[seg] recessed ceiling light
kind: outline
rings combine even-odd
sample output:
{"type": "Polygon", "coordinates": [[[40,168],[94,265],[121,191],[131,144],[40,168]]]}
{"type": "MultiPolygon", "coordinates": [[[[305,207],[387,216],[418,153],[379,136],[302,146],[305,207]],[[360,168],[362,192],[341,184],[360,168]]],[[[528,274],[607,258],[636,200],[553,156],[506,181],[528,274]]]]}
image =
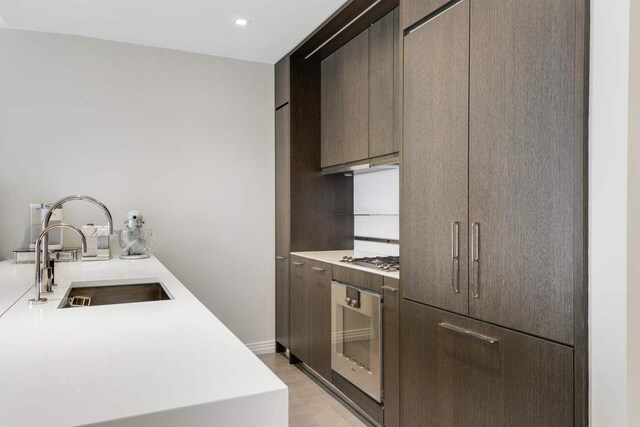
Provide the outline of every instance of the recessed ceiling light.
{"type": "Polygon", "coordinates": [[[250,22],[248,19],[239,17],[233,20],[233,23],[237,26],[244,27],[248,26],[250,22]]]}

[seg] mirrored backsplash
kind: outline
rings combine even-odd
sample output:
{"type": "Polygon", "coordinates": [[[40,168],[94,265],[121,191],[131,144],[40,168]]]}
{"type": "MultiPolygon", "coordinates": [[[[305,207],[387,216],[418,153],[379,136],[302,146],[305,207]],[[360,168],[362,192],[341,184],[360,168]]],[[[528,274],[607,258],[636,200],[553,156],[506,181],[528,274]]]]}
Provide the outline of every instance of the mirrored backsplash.
{"type": "Polygon", "coordinates": [[[355,237],[354,248],[356,250],[388,255],[399,255],[399,168],[371,172],[354,175],[354,233],[355,237]]]}

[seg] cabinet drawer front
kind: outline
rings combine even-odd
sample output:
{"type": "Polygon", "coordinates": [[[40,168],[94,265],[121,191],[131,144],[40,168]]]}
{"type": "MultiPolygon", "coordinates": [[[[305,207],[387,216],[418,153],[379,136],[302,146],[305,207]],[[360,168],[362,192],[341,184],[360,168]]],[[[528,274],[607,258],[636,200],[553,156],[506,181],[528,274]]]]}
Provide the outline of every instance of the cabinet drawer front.
{"type": "Polygon", "coordinates": [[[340,282],[380,293],[382,292],[382,288],[384,276],[348,267],[344,267],[335,265],[333,267],[333,279],[340,282]]]}
{"type": "Polygon", "coordinates": [[[573,422],[573,348],[491,325],[413,302],[404,300],[402,314],[402,390],[403,420],[406,425],[424,425],[426,419],[429,425],[546,426],[571,426],[573,422]]]}

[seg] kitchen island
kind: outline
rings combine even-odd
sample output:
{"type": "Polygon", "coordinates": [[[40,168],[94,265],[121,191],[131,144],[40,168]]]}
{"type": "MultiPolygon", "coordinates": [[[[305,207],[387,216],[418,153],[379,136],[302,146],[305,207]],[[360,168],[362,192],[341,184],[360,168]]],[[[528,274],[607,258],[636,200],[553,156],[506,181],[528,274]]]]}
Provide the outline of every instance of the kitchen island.
{"type": "Polygon", "coordinates": [[[0,426],[64,426],[93,424],[116,426],[284,426],[288,423],[288,390],[284,384],[154,257],[146,260],[129,261],[114,259],[107,261],[56,264],[56,280],[58,284],[47,303],[30,307],[28,301],[33,295],[34,264],[16,265],[6,261],[0,263],[0,426]],[[161,283],[173,299],[162,301],[57,309],[72,282],[151,278],[161,283]]]}

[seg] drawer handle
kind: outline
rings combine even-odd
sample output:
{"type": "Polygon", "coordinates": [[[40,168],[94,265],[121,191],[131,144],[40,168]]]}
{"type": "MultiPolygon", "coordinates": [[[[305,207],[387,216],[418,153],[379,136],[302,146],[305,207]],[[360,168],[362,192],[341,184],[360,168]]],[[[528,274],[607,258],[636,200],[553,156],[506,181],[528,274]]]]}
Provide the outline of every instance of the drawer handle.
{"type": "Polygon", "coordinates": [[[387,290],[391,292],[398,292],[398,288],[393,287],[384,285],[381,287],[383,290],[387,290]]]}
{"type": "Polygon", "coordinates": [[[452,241],[451,243],[452,247],[451,251],[452,259],[452,274],[451,278],[452,282],[452,289],[454,294],[460,294],[459,283],[459,222],[453,222],[451,234],[452,234],[452,241]]]}
{"type": "Polygon", "coordinates": [[[480,224],[476,222],[472,224],[471,236],[472,244],[472,266],[473,270],[472,279],[472,297],[476,299],[480,298],[479,297],[480,279],[480,270],[479,252],[480,246],[480,224]]]}
{"type": "Polygon", "coordinates": [[[491,344],[494,344],[498,342],[498,339],[487,336],[467,329],[460,327],[444,322],[438,324],[440,327],[462,334],[466,335],[485,341],[491,344]]]}
{"type": "Polygon", "coordinates": [[[324,268],[316,267],[312,267],[312,270],[320,272],[324,272],[325,270],[324,268]]]}
{"type": "Polygon", "coordinates": [[[298,262],[292,261],[292,264],[296,266],[303,266],[304,264],[300,262],[298,262]]]}
{"type": "Polygon", "coordinates": [[[287,259],[283,256],[276,256],[276,259],[279,260],[284,260],[287,259]]]}

